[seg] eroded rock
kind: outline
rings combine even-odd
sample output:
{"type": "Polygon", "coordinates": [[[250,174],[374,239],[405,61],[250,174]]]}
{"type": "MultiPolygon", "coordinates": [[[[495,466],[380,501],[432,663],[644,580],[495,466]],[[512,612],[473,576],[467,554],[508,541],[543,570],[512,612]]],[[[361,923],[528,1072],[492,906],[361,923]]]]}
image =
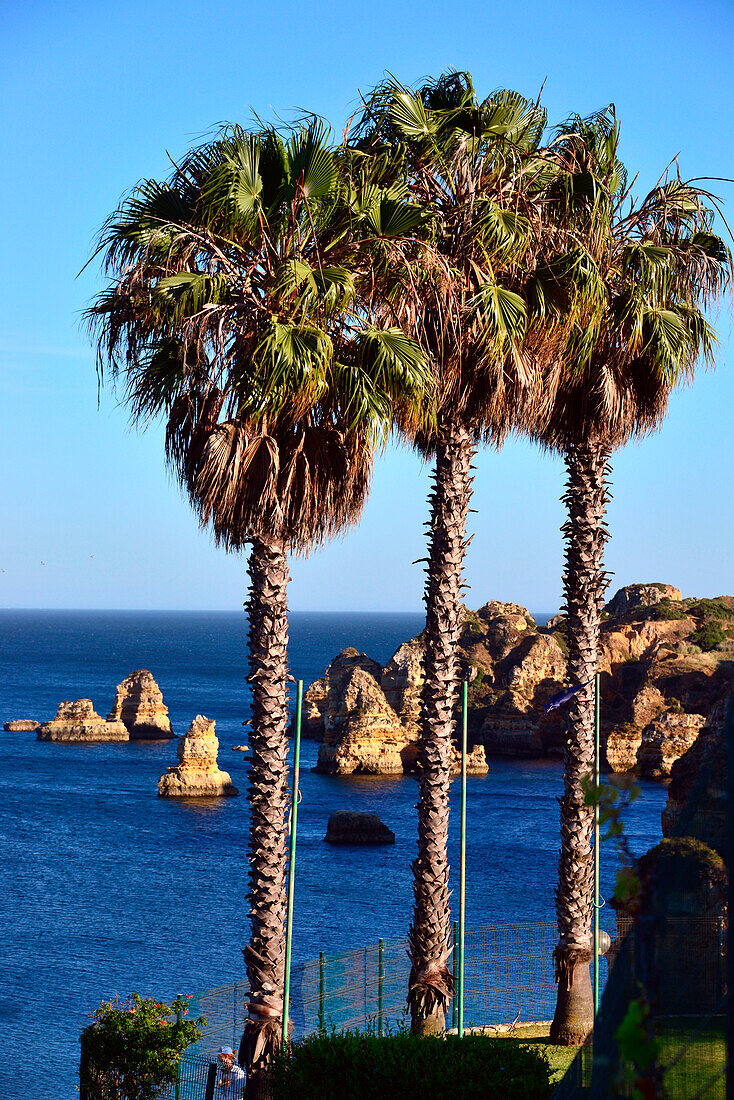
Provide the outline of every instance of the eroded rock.
{"type": "MultiPolygon", "coordinates": [[[[608,605],[626,609],[605,619],[601,628],[602,745],[609,765],[616,772],[640,770],[655,777],[667,775],[678,754],[686,751],[713,705],[734,687],[734,600],[727,596],[712,600],[682,599],[674,586],[653,584],[621,589],[608,605]],[[692,641],[707,616],[715,616],[724,626],[724,642],[705,653],[692,641]]],[[[545,714],[546,700],[567,684],[567,622],[562,614],[540,629],[526,609],[516,604],[490,601],[476,612],[465,610],[459,641],[459,676],[472,676],[469,692],[469,737],[490,755],[541,756],[562,751],[567,713],[561,709],[545,714]]],[[[344,650],[306,693],[309,734],[323,740],[318,769],[346,773],[357,771],[396,773],[416,768],[423,680],[424,638],[420,635],[401,646],[383,668],[356,649],[344,650]]]]}
{"type": "Polygon", "coordinates": [[[4,730],[11,732],[28,732],[38,730],[40,723],[34,720],[24,719],[19,720],[12,720],[4,723],[4,730]]]}
{"type": "Polygon", "coordinates": [[[141,669],[133,672],[118,685],[114,702],[107,720],[122,721],[129,733],[131,740],[143,739],[147,740],[166,739],[174,736],[168,713],[168,708],[164,705],[161,690],[149,670],[141,669]]]}
{"type": "Polygon", "coordinates": [[[682,592],[673,586],[656,582],[640,583],[625,586],[618,590],[613,597],[606,605],[604,610],[611,615],[620,615],[637,608],[654,605],[665,599],[673,601],[682,601],[682,592]]]}
{"type": "Polygon", "coordinates": [[[374,814],[341,811],[330,815],[327,826],[325,840],[329,843],[339,845],[382,845],[395,843],[395,835],[381,820],[378,815],[374,814]]]}
{"type": "Polygon", "coordinates": [[[316,770],[332,774],[402,774],[405,770],[403,756],[413,738],[406,733],[397,716],[388,703],[376,678],[363,663],[355,660],[345,674],[330,678],[326,709],[324,715],[324,739],[319,749],[316,770]]]}
{"type": "Polygon", "coordinates": [[[161,797],[206,798],[238,795],[238,790],[232,783],[230,775],[218,768],[217,757],[219,744],[215,732],[215,723],[203,716],[197,715],[184,737],[179,740],[177,746],[178,765],[169,767],[158,783],[158,792],[161,797]]]}
{"type": "Polygon", "coordinates": [[[72,701],[63,701],[59,704],[55,718],[38,726],[36,731],[38,740],[60,742],[120,742],[129,740],[129,734],[122,722],[106,720],[96,713],[90,699],[79,699],[72,701]]]}

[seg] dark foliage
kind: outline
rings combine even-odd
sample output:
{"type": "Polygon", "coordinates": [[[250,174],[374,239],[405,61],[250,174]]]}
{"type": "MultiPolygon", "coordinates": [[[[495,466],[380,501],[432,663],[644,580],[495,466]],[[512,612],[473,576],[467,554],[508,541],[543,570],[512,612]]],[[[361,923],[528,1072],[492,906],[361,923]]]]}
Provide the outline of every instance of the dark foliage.
{"type": "Polygon", "coordinates": [[[551,1096],[550,1069],[545,1053],[532,1046],[518,1045],[508,1040],[470,1034],[461,1038],[417,1037],[402,1033],[384,1038],[347,1031],[329,1035],[321,1033],[295,1043],[275,1063],[270,1073],[272,1100],[396,1100],[421,1100],[430,1095],[446,1100],[538,1100],[551,1096]]]}
{"type": "Polygon", "coordinates": [[[718,621],[712,620],[706,622],[697,630],[692,634],[690,639],[693,644],[699,646],[702,651],[708,652],[714,649],[726,640],[727,634],[718,621]]]}

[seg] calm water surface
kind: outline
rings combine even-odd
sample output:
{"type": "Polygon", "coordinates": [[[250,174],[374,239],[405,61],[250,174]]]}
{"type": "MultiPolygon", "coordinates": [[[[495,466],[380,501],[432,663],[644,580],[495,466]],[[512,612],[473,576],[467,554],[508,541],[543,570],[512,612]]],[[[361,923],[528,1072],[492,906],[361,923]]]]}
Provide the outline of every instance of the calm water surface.
{"type": "MultiPolygon", "coordinates": [[[[0,1097],[14,1097],[30,1048],[41,1055],[46,1067],[31,1090],[34,1100],[66,1100],[75,1096],[79,1033],[89,1010],[110,994],[153,993],[163,998],[223,984],[243,974],[241,947],[247,938],[247,757],[231,748],[245,739],[242,722],[250,713],[245,685],[246,621],[242,613],[1,612],[0,617],[0,724],[12,718],[49,719],[61,699],[90,697],[101,715],[109,711],[117,683],[135,668],[148,667],[161,685],[176,733],[183,733],[198,712],[216,720],[221,763],[242,791],[241,797],[197,806],[157,798],[156,780],[175,759],[175,743],[68,745],[36,742],[34,734],[0,733],[0,848],[2,855],[0,1010],[3,1056],[0,1062],[0,1097]]],[[[318,745],[304,741],[294,937],[294,962],[404,934],[411,917],[410,861],[414,856],[416,784],[412,778],[335,778],[312,774],[318,745]],[[345,808],[378,813],[397,835],[394,848],[334,849],[323,841],[329,813],[345,808]]],[[[467,924],[552,918],[557,854],[560,761],[493,761],[488,777],[468,779],[467,924]]],[[[292,615],[291,668],[307,685],[343,647],[353,644],[382,663],[424,624],[420,615],[292,615]]],[[[634,851],[641,852],[659,839],[664,787],[643,781],[643,794],[630,813],[628,831],[634,851]]],[[[451,814],[451,873],[458,868],[458,813],[451,814]]],[[[610,893],[615,866],[610,852],[603,866],[603,889],[610,893]]],[[[458,784],[453,783],[452,810],[458,807],[458,784]]]]}

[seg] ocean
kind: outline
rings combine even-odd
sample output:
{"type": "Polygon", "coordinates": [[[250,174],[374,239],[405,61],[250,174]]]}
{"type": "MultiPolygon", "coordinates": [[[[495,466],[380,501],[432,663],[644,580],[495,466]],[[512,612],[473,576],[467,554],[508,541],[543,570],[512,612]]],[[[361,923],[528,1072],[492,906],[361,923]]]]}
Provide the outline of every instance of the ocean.
{"type": "MultiPolygon", "coordinates": [[[[247,739],[241,723],[249,717],[245,613],[0,611],[0,723],[17,718],[49,719],[62,699],[91,698],[99,714],[109,712],[117,684],[135,668],[148,668],[161,686],[175,732],[182,735],[197,713],[216,720],[221,762],[241,791],[240,797],[197,806],[157,798],[157,779],[175,759],[175,742],[83,745],[36,742],[35,733],[0,733],[0,845],[2,849],[0,1008],[0,1097],[10,1099],[19,1089],[37,1100],[69,1100],[76,1095],[79,1033],[92,1009],[111,994],[153,994],[162,999],[226,984],[244,974],[241,949],[247,938],[247,756],[231,748],[247,739]]],[[[303,742],[293,948],[295,962],[405,934],[412,914],[411,862],[415,851],[417,786],[414,778],[330,777],[313,774],[318,745],[303,742]],[[334,848],[323,843],[328,816],[341,808],[378,813],[396,834],[395,847],[372,849],[334,848]]],[[[468,779],[467,925],[554,918],[561,761],[491,760],[489,776],[468,779]]],[[[352,644],[382,663],[424,624],[421,615],[293,613],[290,628],[290,664],[293,675],[309,685],[341,649],[352,644]]],[[[642,795],[629,812],[626,832],[638,854],[660,839],[660,813],[666,798],[664,785],[642,781],[642,795]]],[[[458,813],[452,813],[450,849],[454,894],[458,898],[458,813]]],[[[603,851],[602,892],[611,893],[615,869],[614,853],[603,851]]],[[[452,785],[452,809],[458,808],[458,786],[452,785]]]]}

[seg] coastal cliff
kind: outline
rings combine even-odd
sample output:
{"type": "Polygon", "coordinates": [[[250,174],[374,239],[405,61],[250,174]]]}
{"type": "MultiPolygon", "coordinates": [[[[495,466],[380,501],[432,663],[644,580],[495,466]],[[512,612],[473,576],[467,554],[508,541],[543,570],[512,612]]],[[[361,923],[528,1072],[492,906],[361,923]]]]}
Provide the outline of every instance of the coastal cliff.
{"type": "MultiPolygon", "coordinates": [[[[601,630],[602,742],[607,764],[615,772],[635,771],[652,778],[668,777],[675,762],[694,745],[715,704],[734,687],[734,598],[682,599],[679,588],[653,582],[621,588],[606,606],[601,630]]],[[[469,738],[474,747],[471,767],[478,775],[487,770],[485,755],[540,757],[562,751],[564,731],[562,710],[545,715],[545,704],[566,682],[567,635],[564,615],[556,615],[542,628],[521,605],[491,601],[476,611],[466,610],[459,644],[462,667],[473,676],[469,691],[469,738]]],[[[414,771],[417,762],[424,648],[421,635],[402,644],[385,666],[351,648],[341,652],[304,695],[304,734],[321,742],[317,770],[341,774],[359,773],[390,774],[414,771]]],[[[458,750],[454,751],[454,768],[458,767],[458,750]]]]}

